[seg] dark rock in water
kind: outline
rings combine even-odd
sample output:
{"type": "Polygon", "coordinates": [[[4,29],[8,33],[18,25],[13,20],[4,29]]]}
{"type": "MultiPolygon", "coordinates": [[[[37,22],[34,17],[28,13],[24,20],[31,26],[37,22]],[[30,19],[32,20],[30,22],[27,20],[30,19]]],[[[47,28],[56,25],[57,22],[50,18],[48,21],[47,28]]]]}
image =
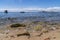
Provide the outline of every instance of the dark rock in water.
{"type": "Polygon", "coordinates": [[[42,11],[42,13],[49,13],[46,11],[42,11]]]}
{"type": "Polygon", "coordinates": [[[4,13],[8,13],[8,10],[5,10],[4,13]]]}
{"type": "Polygon", "coordinates": [[[26,13],[23,11],[21,12],[19,13],[26,13]]]}
{"type": "Polygon", "coordinates": [[[13,28],[22,27],[26,27],[26,25],[17,23],[15,24],[13,24],[9,27],[13,28]]]}

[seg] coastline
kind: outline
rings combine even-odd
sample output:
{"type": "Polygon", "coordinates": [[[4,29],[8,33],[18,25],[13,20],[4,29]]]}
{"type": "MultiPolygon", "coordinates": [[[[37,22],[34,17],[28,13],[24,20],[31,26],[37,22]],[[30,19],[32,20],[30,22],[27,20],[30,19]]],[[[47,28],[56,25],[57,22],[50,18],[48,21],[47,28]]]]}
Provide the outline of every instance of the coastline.
{"type": "Polygon", "coordinates": [[[60,27],[60,25],[56,23],[52,23],[51,21],[51,23],[47,22],[38,22],[26,23],[27,22],[21,24],[26,24],[28,26],[24,27],[12,28],[11,29],[9,24],[7,28],[6,29],[8,30],[2,31],[0,33],[0,39],[3,40],[48,40],[49,37],[49,40],[59,40],[60,38],[59,39],[60,35],[59,36],[60,32],[59,33],[60,29],[59,25],[60,27]],[[29,35],[23,35],[21,34],[25,33],[28,32],[30,34],[30,38],[29,35]],[[45,26],[45,24],[46,24],[46,25],[45,26]],[[34,26],[33,27],[33,25],[34,25],[34,26]],[[18,37],[18,35],[19,35],[19,36],[18,37]],[[21,36],[20,37],[20,35],[21,35],[21,36]]]}

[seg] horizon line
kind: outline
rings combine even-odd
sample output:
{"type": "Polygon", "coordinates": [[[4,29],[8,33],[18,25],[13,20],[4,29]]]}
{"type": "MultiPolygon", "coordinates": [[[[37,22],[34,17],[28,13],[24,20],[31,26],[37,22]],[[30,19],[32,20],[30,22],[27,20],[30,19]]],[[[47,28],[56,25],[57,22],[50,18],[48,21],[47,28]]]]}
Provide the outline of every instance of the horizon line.
{"type": "Polygon", "coordinates": [[[31,7],[26,7],[28,8],[1,8],[0,11],[8,10],[9,11],[24,11],[33,10],[44,11],[55,11],[53,10],[57,11],[60,11],[60,7],[50,7],[46,8],[34,7],[35,8],[31,7]]]}

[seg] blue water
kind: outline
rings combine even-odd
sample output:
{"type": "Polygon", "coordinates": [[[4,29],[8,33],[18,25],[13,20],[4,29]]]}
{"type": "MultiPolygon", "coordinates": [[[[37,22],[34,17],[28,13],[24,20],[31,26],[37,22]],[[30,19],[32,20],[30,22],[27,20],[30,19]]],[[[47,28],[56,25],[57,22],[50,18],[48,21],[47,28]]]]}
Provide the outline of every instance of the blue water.
{"type": "Polygon", "coordinates": [[[13,23],[20,22],[21,24],[21,20],[23,22],[25,20],[29,20],[33,21],[31,20],[38,21],[58,21],[59,23],[60,19],[60,13],[55,12],[57,13],[46,13],[36,12],[24,13],[14,12],[10,12],[6,14],[7,13],[0,12],[0,29],[2,29],[6,26],[5,25],[13,23]],[[8,17],[13,18],[17,18],[13,20],[14,21],[8,20],[7,19],[8,17]]]}
{"type": "Polygon", "coordinates": [[[59,23],[60,19],[60,13],[56,12],[57,13],[45,13],[37,12],[33,12],[27,13],[29,12],[25,13],[14,12],[10,12],[6,14],[7,13],[0,12],[0,26],[3,25],[10,24],[8,23],[12,24],[11,23],[21,22],[20,23],[25,21],[23,20],[28,20],[33,21],[31,20],[36,21],[53,21],[51,22],[55,21],[53,22],[58,21],[59,23]],[[17,18],[12,20],[8,20],[6,19],[10,17],[11,18],[17,18]]]}
{"type": "Polygon", "coordinates": [[[59,22],[60,18],[60,13],[39,13],[37,12],[25,13],[13,12],[9,12],[8,14],[4,13],[1,12],[0,15],[0,19],[3,18],[9,18],[7,17],[15,18],[16,17],[20,19],[28,19],[26,18],[33,19],[38,19],[39,20],[44,19],[48,21],[54,20],[58,20],[59,22]]]}

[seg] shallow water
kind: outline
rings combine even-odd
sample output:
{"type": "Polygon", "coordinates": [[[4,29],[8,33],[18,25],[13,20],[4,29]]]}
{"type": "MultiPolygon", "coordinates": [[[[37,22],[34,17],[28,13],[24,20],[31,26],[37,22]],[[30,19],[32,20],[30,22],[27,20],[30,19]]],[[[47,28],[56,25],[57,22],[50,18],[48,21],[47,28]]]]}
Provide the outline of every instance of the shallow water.
{"type": "MultiPolygon", "coordinates": [[[[9,12],[8,14],[1,12],[0,13],[0,28],[1,26],[6,25],[12,23],[16,22],[14,23],[19,22],[21,22],[25,20],[29,20],[38,21],[60,21],[60,13],[55,12],[57,13],[45,13],[37,12],[33,12],[27,13],[29,12],[25,13],[13,12],[9,12]],[[17,18],[12,20],[14,21],[8,20],[7,20],[8,17],[15,18],[17,18]]],[[[2,28],[3,28],[4,27],[2,27],[2,28]]]]}
{"type": "Polygon", "coordinates": [[[25,13],[14,12],[10,12],[7,14],[0,12],[0,20],[2,18],[6,18],[10,17],[13,18],[14,17],[15,18],[16,17],[20,19],[25,19],[29,18],[32,19],[30,18],[34,19],[32,18],[36,19],[37,19],[37,18],[41,20],[40,18],[44,18],[46,20],[60,20],[60,13],[41,13],[37,12],[25,13]]]}

